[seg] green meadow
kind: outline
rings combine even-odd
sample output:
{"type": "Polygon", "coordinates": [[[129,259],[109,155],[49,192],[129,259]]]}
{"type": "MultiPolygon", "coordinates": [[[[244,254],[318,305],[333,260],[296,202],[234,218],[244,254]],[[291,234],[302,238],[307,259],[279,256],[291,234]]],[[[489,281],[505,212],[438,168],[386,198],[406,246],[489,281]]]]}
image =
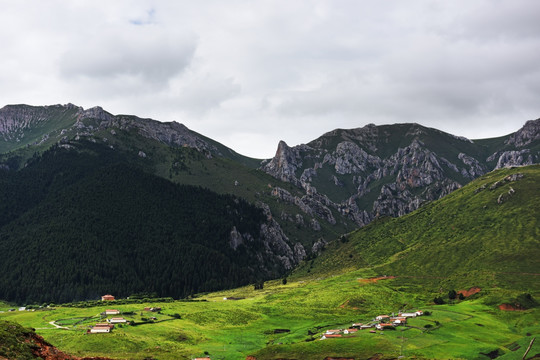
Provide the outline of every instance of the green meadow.
{"type": "MultiPolygon", "coordinates": [[[[388,279],[368,284],[358,281],[366,276],[365,272],[355,271],[324,278],[290,281],[284,286],[281,281],[266,282],[263,290],[254,290],[253,286],[199,296],[196,302],[178,301],[167,303],[150,303],[119,305],[109,301],[102,306],[84,308],[60,307],[30,311],[0,312],[0,319],[14,321],[26,327],[36,328],[36,332],[65,352],[81,356],[105,356],[121,359],[186,359],[207,354],[213,359],[245,359],[249,354],[259,359],[323,359],[328,356],[344,356],[362,359],[380,354],[380,358],[438,358],[488,359],[488,354],[495,351],[505,359],[520,359],[532,337],[540,333],[540,309],[509,312],[499,310],[496,305],[486,305],[485,301],[495,290],[483,290],[472,299],[441,305],[433,305],[430,300],[440,289],[411,284],[407,278],[388,279]],[[347,328],[354,322],[368,322],[378,315],[416,309],[430,311],[432,315],[410,319],[406,327],[372,333],[363,329],[350,337],[319,340],[326,329],[347,328]],[[91,324],[105,321],[99,314],[110,307],[128,314],[121,315],[136,325],[117,325],[111,334],[85,334],[91,324]],[[143,308],[153,306],[163,307],[160,313],[145,312],[143,308]],[[51,321],[68,329],[54,328],[51,321]],[[144,322],[151,316],[157,317],[153,322],[144,322]],[[180,319],[175,318],[173,314],[180,314],[180,319]],[[232,297],[239,300],[224,300],[232,297]]],[[[540,353],[540,344],[536,343],[529,354],[540,353]]]]}
{"type": "MultiPolygon", "coordinates": [[[[532,339],[540,335],[540,230],[539,221],[540,165],[522,168],[501,170],[486,175],[441,200],[426,205],[415,212],[397,219],[381,219],[330,244],[318,257],[307,260],[286,280],[265,281],[263,289],[256,290],[253,285],[225,291],[197,295],[192,301],[130,303],[110,302],[86,307],[56,306],[28,311],[6,311],[16,305],[0,303],[0,320],[14,321],[35,331],[64,352],[80,356],[104,356],[117,359],[189,359],[207,355],[214,359],[245,359],[250,355],[259,360],[323,359],[330,357],[393,359],[521,359],[532,339]],[[407,325],[384,331],[361,330],[351,335],[320,340],[326,329],[347,329],[353,323],[367,323],[379,315],[420,309],[432,314],[408,320],[407,325]],[[117,326],[110,334],[86,334],[94,323],[106,321],[100,314],[107,309],[118,309],[131,324],[117,326]],[[481,291],[463,299],[449,297],[453,292],[479,287],[481,291]],[[162,307],[161,313],[145,312],[144,307],[162,307]],[[498,308],[502,303],[518,311],[503,311],[498,308]]],[[[534,343],[526,358],[540,357],[540,339],[534,343]]],[[[0,327],[0,345],[11,334],[0,327]]]]}

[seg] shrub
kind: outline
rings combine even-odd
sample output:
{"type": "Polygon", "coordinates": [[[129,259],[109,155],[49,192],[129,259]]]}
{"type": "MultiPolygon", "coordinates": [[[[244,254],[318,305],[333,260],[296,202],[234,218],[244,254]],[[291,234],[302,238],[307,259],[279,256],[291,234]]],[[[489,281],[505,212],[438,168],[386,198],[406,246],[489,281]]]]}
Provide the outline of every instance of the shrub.
{"type": "Polygon", "coordinates": [[[434,303],[438,305],[444,304],[445,303],[442,297],[435,297],[433,300],[434,303]]]}

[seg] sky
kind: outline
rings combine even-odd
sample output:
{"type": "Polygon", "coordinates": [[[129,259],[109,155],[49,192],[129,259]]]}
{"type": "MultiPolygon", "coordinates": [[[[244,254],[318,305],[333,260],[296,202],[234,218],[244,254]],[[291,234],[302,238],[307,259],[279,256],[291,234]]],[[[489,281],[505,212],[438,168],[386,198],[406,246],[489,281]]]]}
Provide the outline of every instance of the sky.
{"type": "Polygon", "coordinates": [[[113,0],[0,0],[0,107],[9,104],[51,105],[72,103],[86,108],[100,106],[113,114],[130,114],[162,121],[176,121],[245,155],[258,158],[272,158],[281,139],[291,146],[308,142],[333,129],[408,122],[414,122],[473,139],[500,136],[516,131],[528,120],[540,118],[540,0],[407,0],[292,0],[113,0]]]}

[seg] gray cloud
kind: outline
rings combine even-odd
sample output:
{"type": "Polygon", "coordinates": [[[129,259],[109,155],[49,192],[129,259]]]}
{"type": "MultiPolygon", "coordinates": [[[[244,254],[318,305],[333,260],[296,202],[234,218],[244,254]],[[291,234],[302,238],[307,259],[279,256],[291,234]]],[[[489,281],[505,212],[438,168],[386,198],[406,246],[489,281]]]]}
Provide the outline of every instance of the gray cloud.
{"type": "Polygon", "coordinates": [[[43,3],[22,0],[5,4],[0,15],[0,41],[3,45],[0,61],[0,94],[6,103],[48,104],[73,102],[86,107],[100,105],[115,113],[131,113],[164,121],[176,120],[247,155],[262,157],[272,156],[280,138],[292,145],[309,141],[330,129],[360,127],[372,122],[380,124],[413,121],[472,138],[502,135],[517,130],[527,119],[540,117],[540,24],[535,17],[540,11],[540,3],[534,0],[429,1],[425,0],[379,2],[351,0],[326,1],[244,0],[192,2],[188,1],[121,0],[112,2],[103,0],[68,2],[53,0],[43,3]]]}

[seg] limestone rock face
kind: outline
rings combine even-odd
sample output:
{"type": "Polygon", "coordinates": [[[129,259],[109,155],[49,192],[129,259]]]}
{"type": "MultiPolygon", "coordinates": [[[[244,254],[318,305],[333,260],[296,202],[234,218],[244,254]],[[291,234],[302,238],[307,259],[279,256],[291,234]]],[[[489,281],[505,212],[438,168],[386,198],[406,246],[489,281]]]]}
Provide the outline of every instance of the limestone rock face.
{"type": "Polygon", "coordinates": [[[302,145],[291,149],[284,141],[280,141],[275,156],[267,164],[263,166],[263,170],[276,178],[287,182],[291,182],[295,184],[300,184],[295,174],[298,168],[302,166],[300,151],[302,150],[302,145]]]}
{"type": "Polygon", "coordinates": [[[468,139],[448,134],[416,124],[400,124],[385,126],[370,125],[358,129],[344,130],[338,129],[327,133],[306,145],[290,147],[281,141],[274,158],[266,162],[260,169],[276,178],[293,184],[304,192],[305,196],[294,196],[275,187],[273,195],[289,203],[294,204],[307,216],[312,217],[309,224],[316,230],[323,222],[332,225],[338,222],[337,214],[353,221],[359,226],[364,226],[379,216],[400,216],[415,210],[426,202],[436,200],[495,168],[529,165],[540,162],[540,119],[527,122],[523,128],[505,140],[500,140],[499,150],[486,159],[484,147],[468,139]]]}
{"type": "Polygon", "coordinates": [[[505,143],[507,145],[514,145],[519,148],[522,148],[530,144],[535,141],[540,140],[540,119],[527,121],[523,127],[515,133],[511,135],[505,143]]]}
{"type": "Polygon", "coordinates": [[[521,150],[505,151],[499,156],[495,169],[505,168],[519,166],[527,165],[531,165],[538,162],[538,155],[534,156],[529,149],[525,149],[521,150]]]}
{"type": "Polygon", "coordinates": [[[305,257],[305,250],[301,244],[296,242],[291,249],[290,241],[278,224],[273,218],[265,224],[261,224],[260,234],[266,253],[269,257],[273,258],[275,263],[287,270],[291,270],[295,266],[305,257]]]}

